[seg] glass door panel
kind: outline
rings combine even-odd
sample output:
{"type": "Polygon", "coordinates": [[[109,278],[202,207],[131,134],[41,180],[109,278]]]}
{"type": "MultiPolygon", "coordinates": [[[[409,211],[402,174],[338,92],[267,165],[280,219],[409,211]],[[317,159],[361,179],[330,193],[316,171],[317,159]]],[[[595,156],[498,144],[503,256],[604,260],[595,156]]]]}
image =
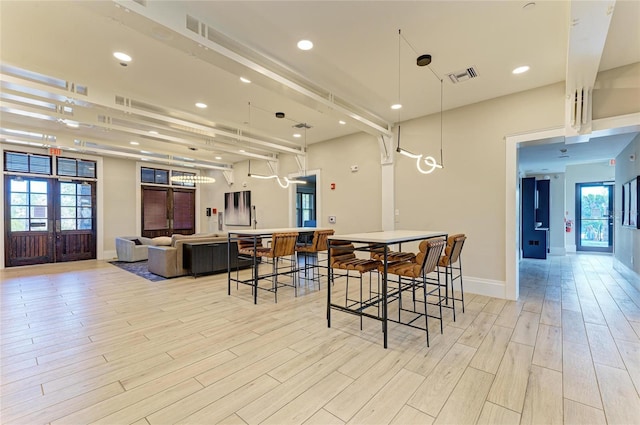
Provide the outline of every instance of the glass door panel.
{"type": "Polygon", "coordinates": [[[613,186],[600,183],[583,183],[577,185],[576,195],[577,211],[577,219],[576,245],[578,251],[589,251],[612,252],[613,244],[613,186]]]}

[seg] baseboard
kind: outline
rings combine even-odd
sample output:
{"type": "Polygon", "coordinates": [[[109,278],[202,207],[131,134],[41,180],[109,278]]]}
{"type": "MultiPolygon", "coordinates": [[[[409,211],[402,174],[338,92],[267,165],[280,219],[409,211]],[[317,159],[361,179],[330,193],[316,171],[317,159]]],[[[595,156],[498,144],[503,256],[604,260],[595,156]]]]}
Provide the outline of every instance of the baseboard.
{"type": "Polygon", "coordinates": [[[463,276],[464,287],[465,293],[470,293],[504,299],[506,298],[505,289],[505,282],[473,277],[469,277],[463,276]]]}
{"type": "Polygon", "coordinates": [[[117,255],[116,250],[109,250],[105,251],[102,251],[101,256],[99,253],[97,259],[100,260],[110,260],[117,259],[117,255]]]}
{"type": "Polygon", "coordinates": [[[577,252],[575,244],[571,245],[566,245],[566,253],[575,253],[577,252]]]}
{"type": "Polygon", "coordinates": [[[640,277],[640,274],[638,273],[627,265],[622,262],[618,259],[614,257],[613,260],[613,267],[617,272],[626,277],[633,276],[637,277],[636,278],[640,277]]]}
{"type": "Polygon", "coordinates": [[[556,256],[565,256],[567,252],[567,250],[563,247],[550,247],[550,250],[549,255],[556,256]]]}

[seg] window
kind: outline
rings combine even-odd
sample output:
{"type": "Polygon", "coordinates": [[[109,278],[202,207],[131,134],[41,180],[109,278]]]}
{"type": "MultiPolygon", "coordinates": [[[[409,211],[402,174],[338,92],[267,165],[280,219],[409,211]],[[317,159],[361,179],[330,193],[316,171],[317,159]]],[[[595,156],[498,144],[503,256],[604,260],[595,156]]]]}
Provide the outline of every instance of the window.
{"type": "MultiPolygon", "coordinates": [[[[172,181],[172,185],[178,186],[189,187],[195,187],[195,183],[191,182],[180,182],[172,181]]],[[[172,176],[195,176],[195,173],[191,173],[178,171],[173,170],[175,171],[172,171],[172,176]]]]}
{"type": "Polygon", "coordinates": [[[11,152],[5,152],[5,171],[21,172],[25,173],[44,174],[51,174],[51,160],[50,156],[25,153],[11,152]]]}
{"type": "Polygon", "coordinates": [[[60,220],[61,230],[91,230],[93,225],[92,220],[92,209],[91,186],[85,183],[65,182],[60,182],[60,220]]]}
{"type": "Polygon", "coordinates": [[[96,174],[96,162],[70,158],[63,158],[59,157],[57,160],[57,175],[65,176],[95,178],[96,174]]]}
{"type": "Polygon", "coordinates": [[[169,184],[169,171],[164,169],[158,169],[141,167],[141,182],[145,183],[160,184],[169,184]]]}
{"type": "Polygon", "coordinates": [[[48,184],[46,181],[24,180],[18,177],[10,180],[10,224],[12,232],[25,231],[47,231],[48,205],[48,184]]]}

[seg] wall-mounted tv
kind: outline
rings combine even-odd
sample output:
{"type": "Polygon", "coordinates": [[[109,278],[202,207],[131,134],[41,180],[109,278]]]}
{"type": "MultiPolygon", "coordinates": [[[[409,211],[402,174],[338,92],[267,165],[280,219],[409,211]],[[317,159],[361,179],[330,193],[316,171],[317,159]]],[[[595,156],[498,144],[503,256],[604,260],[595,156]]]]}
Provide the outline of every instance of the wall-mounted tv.
{"type": "Polygon", "coordinates": [[[234,226],[251,226],[251,191],[241,191],[239,192],[233,192],[225,193],[225,208],[224,212],[225,220],[225,225],[234,226]]]}

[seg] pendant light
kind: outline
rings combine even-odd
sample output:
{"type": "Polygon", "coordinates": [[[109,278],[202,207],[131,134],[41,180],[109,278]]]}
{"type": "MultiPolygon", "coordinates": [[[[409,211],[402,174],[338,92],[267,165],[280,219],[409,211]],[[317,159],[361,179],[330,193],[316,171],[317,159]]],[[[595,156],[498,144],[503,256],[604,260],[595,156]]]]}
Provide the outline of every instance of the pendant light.
{"type": "MultiPolygon", "coordinates": [[[[422,174],[430,174],[436,169],[443,169],[443,150],[442,146],[443,142],[443,79],[441,78],[429,67],[431,71],[438,79],[440,83],[440,162],[439,164],[433,156],[426,156],[422,154],[415,154],[407,150],[400,147],[400,138],[401,126],[398,122],[397,148],[395,151],[409,158],[416,160],[416,169],[422,174]]],[[[421,67],[430,65],[432,61],[432,56],[429,54],[422,54],[416,59],[416,64],[421,67]]],[[[401,30],[398,31],[399,41],[399,53],[400,51],[400,39],[404,39],[401,33],[401,30]]],[[[405,38],[406,43],[411,47],[411,46],[405,38]]],[[[400,71],[398,79],[400,82],[400,71]]],[[[400,61],[400,52],[399,54],[399,63],[400,61]]],[[[398,90],[400,93],[400,88],[398,90]]]]}

